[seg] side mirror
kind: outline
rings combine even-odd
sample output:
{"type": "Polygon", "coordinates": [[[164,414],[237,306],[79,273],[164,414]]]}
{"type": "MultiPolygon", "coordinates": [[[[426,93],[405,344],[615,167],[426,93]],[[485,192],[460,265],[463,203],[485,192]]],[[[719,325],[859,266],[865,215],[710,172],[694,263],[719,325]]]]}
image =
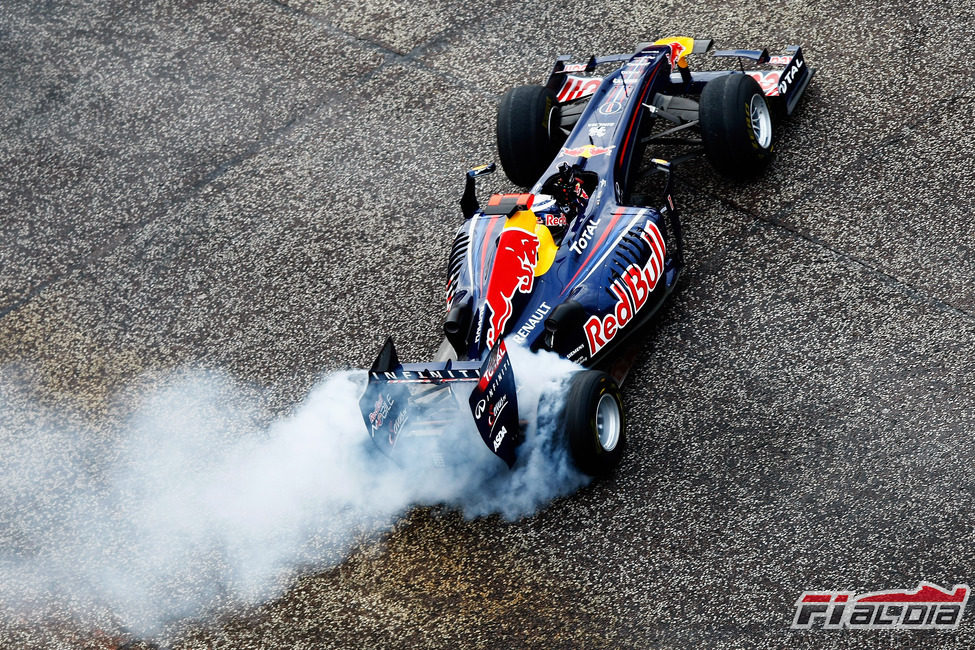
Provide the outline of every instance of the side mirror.
{"type": "Polygon", "coordinates": [[[467,173],[467,178],[473,178],[492,173],[496,171],[496,164],[492,162],[486,165],[477,166],[470,169],[467,173]]]}
{"type": "Polygon", "coordinates": [[[664,192],[664,197],[666,204],[662,210],[662,212],[676,215],[677,210],[672,197],[673,175],[672,165],[670,161],[655,158],[650,161],[656,169],[666,175],[666,180],[664,192]]]}
{"type": "Polygon", "coordinates": [[[671,163],[666,160],[655,158],[650,160],[657,170],[664,172],[668,174],[671,172],[671,163]]]}
{"type": "Polygon", "coordinates": [[[476,197],[475,184],[475,178],[481,176],[492,173],[496,170],[496,164],[492,162],[486,165],[483,165],[472,168],[466,172],[465,189],[460,202],[461,208],[465,219],[469,219],[476,213],[479,208],[479,204],[476,197]]]}

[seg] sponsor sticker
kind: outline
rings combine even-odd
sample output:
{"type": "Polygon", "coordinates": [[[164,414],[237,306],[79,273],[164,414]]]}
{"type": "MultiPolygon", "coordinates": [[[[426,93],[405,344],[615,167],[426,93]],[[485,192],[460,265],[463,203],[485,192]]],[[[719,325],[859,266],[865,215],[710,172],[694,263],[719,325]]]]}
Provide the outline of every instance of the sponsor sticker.
{"type": "Polygon", "coordinates": [[[539,323],[543,322],[544,318],[551,311],[551,307],[547,302],[543,302],[519,329],[512,334],[512,339],[519,343],[524,343],[527,338],[539,323]]]}
{"type": "Polygon", "coordinates": [[[614,89],[608,93],[599,108],[599,113],[603,115],[612,115],[622,111],[626,100],[629,94],[627,89],[633,86],[638,80],[651,61],[646,57],[639,57],[626,64],[620,72],[620,76],[614,79],[614,89]]]}
{"type": "Polygon", "coordinates": [[[370,372],[371,379],[384,380],[390,383],[441,383],[453,381],[468,381],[478,379],[477,371],[473,369],[417,370],[400,370],[380,372],[370,372]]]}
{"type": "Polygon", "coordinates": [[[499,420],[500,415],[504,409],[508,404],[508,398],[507,394],[501,394],[498,400],[491,405],[490,414],[489,412],[487,423],[491,430],[493,431],[499,420]]]}
{"type": "Polygon", "coordinates": [[[475,424],[485,444],[510,467],[514,464],[516,457],[516,450],[520,437],[516,388],[504,340],[491,351],[481,368],[481,379],[472,391],[469,401],[474,417],[475,424]]]}
{"type": "Polygon", "coordinates": [[[594,93],[598,88],[602,82],[602,78],[569,76],[557,94],[557,102],[562,103],[569,102],[594,93]]]}
{"type": "Polygon", "coordinates": [[[581,254],[588,246],[600,222],[600,217],[591,218],[580,233],[578,238],[570,244],[570,249],[577,254],[581,254]]]}
{"type": "Polygon", "coordinates": [[[391,397],[381,394],[375,403],[373,410],[369,415],[369,420],[372,426],[372,435],[375,436],[375,434],[384,424],[387,417],[395,402],[391,397]]]}
{"type": "Polygon", "coordinates": [[[653,221],[648,220],[644,226],[640,236],[649,244],[650,253],[646,262],[641,266],[634,264],[629,265],[611,287],[611,291],[617,298],[617,302],[609,312],[603,316],[593,315],[583,324],[590,357],[595,355],[625,327],[645,305],[660,279],[664,267],[665,247],[662,236],[653,221]]]}
{"type": "Polygon", "coordinates": [[[778,85],[781,74],[781,70],[774,70],[770,71],[754,71],[747,73],[758,82],[763,92],[767,96],[777,96],[780,94],[778,85]]]}
{"type": "Polygon", "coordinates": [[[375,440],[383,437],[385,431],[385,442],[390,448],[394,446],[408,418],[408,413],[402,401],[388,394],[380,393],[375,402],[372,410],[368,415],[371,437],[375,440]]]}
{"type": "Polygon", "coordinates": [[[506,345],[502,340],[495,353],[494,351],[482,374],[477,386],[479,390],[483,391],[487,389],[489,383],[491,383],[495,374],[501,366],[507,354],[506,345]]]}
{"type": "Polygon", "coordinates": [[[503,425],[494,437],[493,442],[493,449],[495,453],[497,453],[507,434],[507,429],[503,425]]]}
{"type": "Polygon", "coordinates": [[[782,72],[778,86],[779,94],[786,95],[788,90],[796,76],[804,66],[803,58],[798,53],[792,61],[791,65],[782,72]]]}
{"type": "Polygon", "coordinates": [[[502,336],[505,327],[513,312],[512,303],[515,293],[531,293],[534,283],[535,267],[538,262],[539,237],[534,233],[517,227],[505,227],[500,237],[493,269],[486,296],[486,302],[491,312],[486,338],[486,345],[490,348],[502,336]]]}
{"type": "Polygon", "coordinates": [[[615,144],[607,147],[602,147],[590,144],[587,144],[577,148],[571,148],[563,147],[561,151],[561,156],[570,157],[576,157],[591,158],[595,156],[604,155],[609,153],[615,148],[615,144]]]}

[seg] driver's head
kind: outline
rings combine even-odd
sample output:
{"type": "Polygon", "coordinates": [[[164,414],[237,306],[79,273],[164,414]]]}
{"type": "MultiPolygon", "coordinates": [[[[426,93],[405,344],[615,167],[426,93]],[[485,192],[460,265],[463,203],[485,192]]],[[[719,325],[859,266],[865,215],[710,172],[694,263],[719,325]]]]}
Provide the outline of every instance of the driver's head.
{"type": "Polygon", "coordinates": [[[589,198],[583,187],[583,180],[577,173],[577,168],[562,162],[559,166],[559,172],[552,186],[552,194],[563,213],[572,218],[585,209],[585,205],[589,198]]]}

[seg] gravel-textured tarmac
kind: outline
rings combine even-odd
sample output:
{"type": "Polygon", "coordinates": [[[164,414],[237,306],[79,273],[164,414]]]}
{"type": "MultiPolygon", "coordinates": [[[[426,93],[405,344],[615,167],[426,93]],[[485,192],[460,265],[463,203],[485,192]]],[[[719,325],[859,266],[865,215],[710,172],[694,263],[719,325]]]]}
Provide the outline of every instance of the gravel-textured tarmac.
{"type": "MultiPolygon", "coordinates": [[[[705,166],[687,171],[676,195],[684,207],[688,267],[672,302],[653,329],[624,390],[630,429],[629,453],[617,473],[514,523],[424,508],[405,513],[388,534],[364,540],[341,565],[307,573],[274,601],[227,614],[217,625],[188,624],[164,641],[179,648],[425,647],[898,648],[975,647],[972,611],[956,632],[789,631],[795,599],[805,589],[907,589],[924,579],[946,586],[975,582],[975,257],[974,91],[965,48],[975,34],[975,8],[966,0],[921,5],[905,0],[798,2],[487,2],[370,0],[343,6],[321,1],[50,3],[4,0],[0,10],[0,399],[19,408],[18,421],[3,422],[4,446],[29,433],[41,408],[110,438],[137,387],[171,368],[221,368],[260,397],[269,417],[288,411],[326,371],[368,365],[386,334],[394,332],[402,359],[428,359],[438,346],[444,263],[457,221],[463,169],[494,158],[494,112],[506,87],[542,79],[557,54],[626,51],[639,41],[677,33],[709,38],[726,47],[803,45],[807,62],[819,70],[798,111],[782,129],[776,165],[759,181],[742,187],[721,180],[705,166]]],[[[0,617],[0,647],[149,647],[122,628],[93,631],[63,618],[0,617]]],[[[4,521],[0,540],[11,545],[11,521],[4,521]]]]}

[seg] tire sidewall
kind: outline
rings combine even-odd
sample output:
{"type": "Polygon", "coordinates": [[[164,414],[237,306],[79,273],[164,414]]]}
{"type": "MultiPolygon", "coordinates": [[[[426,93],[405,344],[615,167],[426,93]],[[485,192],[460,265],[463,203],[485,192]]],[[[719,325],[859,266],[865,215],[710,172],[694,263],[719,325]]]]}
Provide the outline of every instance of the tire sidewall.
{"type": "Polygon", "coordinates": [[[713,80],[706,85],[701,95],[699,112],[701,133],[706,155],[714,167],[721,173],[731,178],[742,180],[753,178],[761,174],[773,156],[775,144],[774,131],[770,131],[768,147],[762,147],[754,133],[751,106],[753,100],[762,102],[769,120],[767,125],[769,129],[773,129],[772,113],[767,100],[758,83],[746,74],[732,73],[713,80]]]}
{"type": "Polygon", "coordinates": [[[563,425],[572,459],[577,468],[584,473],[594,476],[602,476],[611,472],[619,463],[626,445],[625,431],[626,421],[619,389],[615,381],[604,373],[596,371],[582,371],[573,377],[568,394],[563,425]],[[605,449],[599,441],[597,422],[599,401],[606,395],[610,396],[614,401],[618,410],[620,431],[616,446],[611,450],[605,449]]]}
{"type": "Polygon", "coordinates": [[[546,87],[529,85],[512,88],[503,97],[498,107],[496,132],[498,152],[503,170],[511,181],[522,187],[532,187],[554,158],[562,143],[555,132],[559,131],[560,113],[559,106],[554,92],[546,87]]]}

